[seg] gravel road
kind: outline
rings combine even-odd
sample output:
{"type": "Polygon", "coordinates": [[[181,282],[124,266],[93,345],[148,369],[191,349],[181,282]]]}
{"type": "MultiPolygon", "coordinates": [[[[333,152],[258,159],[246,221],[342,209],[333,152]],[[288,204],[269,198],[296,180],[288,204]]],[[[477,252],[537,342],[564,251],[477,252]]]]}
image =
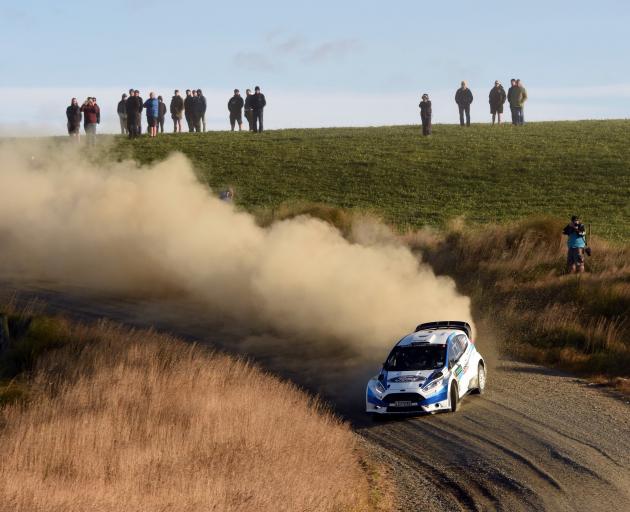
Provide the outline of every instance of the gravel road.
{"type": "Polygon", "coordinates": [[[268,333],[252,333],[245,326],[219,325],[209,320],[198,306],[183,301],[145,300],[98,296],[81,289],[53,290],[45,285],[17,285],[4,282],[0,289],[5,295],[17,292],[21,298],[38,297],[45,301],[50,309],[86,319],[105,317],[131,325],[156,327],[189,339],[205,341],[230,352],[248,354],[264,367],[321,395],[369,441],[375,444],[375,456],[388,466],[398,487],[399,510],[446,511],[579,511],[630,510],[630,401],[625,398],[566,374],[497,357],[489,334],[480,329],[477,343],[489,366],[488,387],[484,396],[467,396],[456,413],[373,422],[362,413],[364,386],[367,378],[377,370],[386,353],[360,355],[336,345],[299,343],[268,333]]]}

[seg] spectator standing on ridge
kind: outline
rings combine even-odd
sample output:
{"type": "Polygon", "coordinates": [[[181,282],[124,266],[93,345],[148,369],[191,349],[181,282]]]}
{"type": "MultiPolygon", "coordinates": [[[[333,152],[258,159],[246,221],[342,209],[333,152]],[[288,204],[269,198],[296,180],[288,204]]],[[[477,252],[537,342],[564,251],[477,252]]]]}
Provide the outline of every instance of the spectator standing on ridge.
{"type": "Polygon", "coordinates": [[[184,100],[184,104],[185,116],[189,132],[193,132],[194,128],[193,97],[190,89],[186,89],[186,97],[184,100]]]}
{"type": "Polygon", "coordinates": [[[577,215],[573,215],[571,218],[571,222],[563,229],[563,234],[568,236],[567,244],[568,248],[567,261],[567,271],[571,273],[583,273],[585,269],[584,266],[584,255],[587,245],[585,236],[586,234],[585,226],[581,222],[577,215]]]}
{"type": "Polygon", "coordinates": [[[524,87],[520,79],[516,79],[516,84],[514,88],[513,95],[514,106],[516,115],[516,125],[524,125],[524,105],[528,98],[526,89],[524,87]]]}
{"type": "MultiPolygon", "coordinates": [[[[83,118],[84,124],[84,131],[87,131],[87,118],[84,114],[83,118]]],[[[84,100],[84,104],[87,104],[87,102],[92,100],[92,98],[91,97],[87,97],[85,101],[84,100]]],[[[81,110],[82,112],[84,111],[82,110],[81,110]]]]}
{"type": "Polygon", "coordinates": [[[142,97],[140,95],[140,91],[135,89],[134,94],[138,99],[137,101],[138,109],[136,116],[136,124],[137,134],[140,135],[142,134],[142,112],[144,104],[142,97]]]}
{"type": "Polygon", "coordinates": [[[197,89],[197,109],[200,128],[199,132],[201,128],[204,133],[206,130],[206,121],[205,116],[207,108],[207,102],[205,97],[203,94],[201,89],[197,89]]]}
{"type": "Polygon", "coordinates": [[[174,126],[174,133],[181,132],[181,121],[184,109],[184,100],[180,95],[179,90],[175,90],[170,105],[170,111],[174,126]]]}
{"type": "Polygon", "coordinates": [[[466,126],[470,128],[470,106],[473,101],[473,95],[471,91],[468,87],[466,81],[461,81],[461,87],[456,91],[455,98],[455,102],[457,103],[459,110],[460,126],[464,127],[464,114],[466,118],[466,126]]]}
{"type": "Polygon", "coordinates": [[[96,97],[92,97],[93,102],[94,104],[97,108],[97,124],[100,124],[100,107],[98,106],[96,97]]]}
{"type": "Polygon", "coordinates": [[[127,122],[127,126],[128,136],[130,139],[138,136],[139,135],[137,123],[138,121],[138,117],[137,113],[140,111],[139,100],[139,96],[136,96],[135,91],[132,90],[129,96],[126,101],[127,122]]]}
{"type": "Polygon", "coordinates": [[[266,105],[266,97],[262,94],[259,86],[256,86],[252,101],[253,115],[253,130],[256,134],[258,132],[263,132],[263,112],[266,105]]]}
{"type": "Polygon", "coordinates": [[[420,113],[422,125],[422,130],[423,136],[431,135],[432,129],[432,105],[430,100],[428,94],[423,94],[419,105],[420,109],[420,113]]]}
{"type": "Polygon", "coordinates": [[[201,131],[200,130],[199,105],[197,92],[194,88],[192,91],[192,98],[191,103],[192,107],[192,111],[193,131],[197,132],[201,131]]]}
{"type": "Polygon", "coordinates": [[[126,104],[127,94],[123,93],[122,98],[119,102],[117,106],[117,111],[119,118],[120,123],[121,135],[125,135],[127,132],[127,121],[126,104]]]}
{"type": "Polygon", "coordinates": [[[96,141],[96,129],[100,115],[100,110],[98,106],[90,96],[79,109],[84,114],[85,128],[88,144],[94,145],[96,141]]]}
{"type": "Polygon", "coordinates": [[[238,89],[234,89],[234,95],[228,100],[227,107],[230,115],[229,116],[231,128],[231,131],[234,131],[236,123],[238,123],[239,131],[243,130],[242,129],[242,110],[244,106],[244,99],[240,96],[240,92],[238,89]]]}
{"type": "Polygon", "coordinates": [[[516,85],[516,79],[512,78],[510,82],[512,84],[508,90],[507,95],[507,100],[510,106],[511,116],[513,125],[517,125],[517,115],[515,103],[516,101],[515,97],[516,91],[515,93],[516,85]]]}
{"type": "Polygon", "coordinates": [[[498,118],[498,125],[502,124],[501,123],[501,116],[503,112],[503,106],[506,100],[506,93],[503,87],[500,82],[496,79],[494,86],[491,90],[489,94],[489,99],[490,109],[492,116],[492,124],[495,125],[495,118],[498,118]]]}
{"type": "Polygon", "coordinates": [[[249,131],[253,131],[253,105],[252,107],[253,96],[250,89],[246,89],[246,97],[244,107],[245,116],[248,122],[249,126],[249,131]]]}
{"type": "Polygon", "coordinates": [[[146,110],[147,121],[149,133],[150,137],[155,137],[157,134],[157,129],[159,113],[159,101],[155,96],[154,92],[150,92],[150,98],[144,103],[144,107],[146,110]]]}
{"type": "Polygon", "coordinates": [[[70,106],[68,106],[66,110],[67,122],[67,127],[69,136],[76,138],[77,142],[79,141],[80,137],[80,127],[82,118],[81,109],[76,98],[72,98],[70,106]]]}
{"type": "Polygon", "coordinates": [[[160,132],[160,133],[164,133],[164,127],[165,117],[167,110],[165,103],[163,102],[163,98],[162,96],[158,96],[158,121],[160,132]]]}

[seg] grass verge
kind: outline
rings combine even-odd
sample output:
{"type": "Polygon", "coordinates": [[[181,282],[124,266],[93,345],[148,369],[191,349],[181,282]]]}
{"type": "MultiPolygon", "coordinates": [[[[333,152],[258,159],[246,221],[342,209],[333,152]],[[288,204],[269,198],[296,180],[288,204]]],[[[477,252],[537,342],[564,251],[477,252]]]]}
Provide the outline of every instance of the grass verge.
{"type": "Polygon", "coordinates": [[[15,330],[11,348],[1,355],[2,378],[10,381],[0,394],[5,402],[0,409],[0,511],[151,511],[162,510],[353,511],[384,509],[388,506],[383,497],[370,492],[370,483],[377,480],[364,470],[366,462],[355,435],[314,398],[245,362],[151,331],[131,330],[105,322],[88,326],[13,310],[8,312],[15,330]],[[18,385],[23,393],[12,392],[18,385]]]}

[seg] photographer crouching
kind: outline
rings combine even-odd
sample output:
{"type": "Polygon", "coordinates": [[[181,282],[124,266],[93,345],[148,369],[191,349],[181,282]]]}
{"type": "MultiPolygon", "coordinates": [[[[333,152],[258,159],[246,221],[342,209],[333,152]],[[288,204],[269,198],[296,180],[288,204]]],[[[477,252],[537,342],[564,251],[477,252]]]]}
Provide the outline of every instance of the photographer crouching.
{"type": "Polygon", "coordinates": [[[568,273],[582,273],[586,270],[584,264],[585,258],[585,253],[590,255],[590,248],[587,247],[586,234],[586,228],[581,222],[578,215],[571,216],[571,221],[563,230],[563,234],[568,236],[567,245],[568,245],[567,266],[568,273]]]}

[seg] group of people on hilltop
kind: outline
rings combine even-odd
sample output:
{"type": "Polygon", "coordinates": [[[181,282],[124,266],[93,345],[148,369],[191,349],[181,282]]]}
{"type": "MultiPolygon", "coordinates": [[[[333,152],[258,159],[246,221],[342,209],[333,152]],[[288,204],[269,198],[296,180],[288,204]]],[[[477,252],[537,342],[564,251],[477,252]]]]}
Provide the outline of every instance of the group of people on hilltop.
{"type": "MultiPolygon", "coordinates": [[[[156,96],[154,92],[150,92],[149,99],[145,101],[141,98],[139,90],[129,89],[129,95],[123,94],[117,108],[120,124],[121,134],[127,134],[130,138],[134,138],[142,134],[142,113],[145,109],[149,136],[156,137],[159,128],[160,133],[164,133],[164,125],[167,112],[167,108],[161,95],[156,96]]],[[[206,119],[207,101],[201,89],[192,90],[188,89],[186,93],[186,99],[180,96],[179,90],[175,90],[170,106],[171,117],[173,120],[175,133],[182,131],[181,119],[185,116],[190,132],[197,132],[206,131],[206,119]]]]}
{"type": "Polygon", "coordinates": [[[524,105],[528,98],[527,92],[520,79],[511,79],[511,83],[510,87],[506,93],[501,83],[497,79],[489,94],[490,109],[492,116],[492,124],[495,124],[495,116],[497,120],[497,124],[501,125],[501,116],[505,102],[507,101],[510,107],[512,122],[513,125],[524,125],[524,105]]]}
{"type": "MultiPolygon", "coordinates": [[[[207,101],[201,89],[187,89],[185,98],[180,95],[179,90],[175,89],[168,111],[162,96],[156,96],[154,92],[149,92],[149,99],[144,102],[138,89],[129,89],[129,95],[123,94],[117,108],[121,134],[134,138],[142,134],[142,112],[145,110],[149,136],[154,138],[159,132],[164,134],[164,121],[169,110],[173,121],[173,133],[182,132],[182,119],[186,119],[189,132],[206,132],[206,119],[207,101]]],[[[257,85],[253,92],[248,88],[244,99],[238,89],[234,89],[234,94],[228,101],[227,105],[232,132],[237,126],[240,132],[243,128],[243,111],[249,126],[249,132],[263,132],[263,111],[268,102],[257,85]]],[[[72,99],[66,111],[68,134],[79,139],[81,120],[83,119],[88,142],[94,144],[96,135],[96,125],[101,122],[101,111],[94,97],[88,97],[80,107],[76,98],[72,99]]]]}
{"type": "Polygon", "coordinates": [[[100,122],[100,110],[95,97],[88,97],[80,107],[77,98],[72,98],[71,103],[66,110],[68,134],[79,142],[80,136],[80,130],[82,118],[84,122],[84,128],[87,138],[88,144],[95,144],[96,127],[100,122]]]}
{"type": "MultiPolygon", "coordinates": [[[[489,96],[490,111],[492,116],[492,124],[501,124],[501,118],[505,102],[509,102],[513,125],[524,125],[524,105],[528,98],[527,92],[520,79],[511,79],[511,86],[506,93],[500,81],[496,80],[494,86],[490,91],[489,96]]],[[[470,107],[474,99],[472,91],[469,89],[466,81],[462,81],[455,94],[455,101],[458,106],[460,122],[460,126],[470,127],[470,107]]],[[[423,135],[427,136],[432,133],[432,105],[427,93],[422,95],[420,104],[419,104],[423,135]]]]}
{"type": "Polygon", "coordinates": [[[263,132],[263,114],[266,103],[266,97],[260,92],[260,87],[256,86],[254,90],[254,94],[252,94],[251,89],[247,89],[245,99],[242,98],[238,89],[234,89],[234,94],[228,101],[227,106],[229,114],[229,118],[232,132],[237,124],[241,132],[243,124],[243,110],[249,126],[249,131],[256,132],[263,132]]]}

